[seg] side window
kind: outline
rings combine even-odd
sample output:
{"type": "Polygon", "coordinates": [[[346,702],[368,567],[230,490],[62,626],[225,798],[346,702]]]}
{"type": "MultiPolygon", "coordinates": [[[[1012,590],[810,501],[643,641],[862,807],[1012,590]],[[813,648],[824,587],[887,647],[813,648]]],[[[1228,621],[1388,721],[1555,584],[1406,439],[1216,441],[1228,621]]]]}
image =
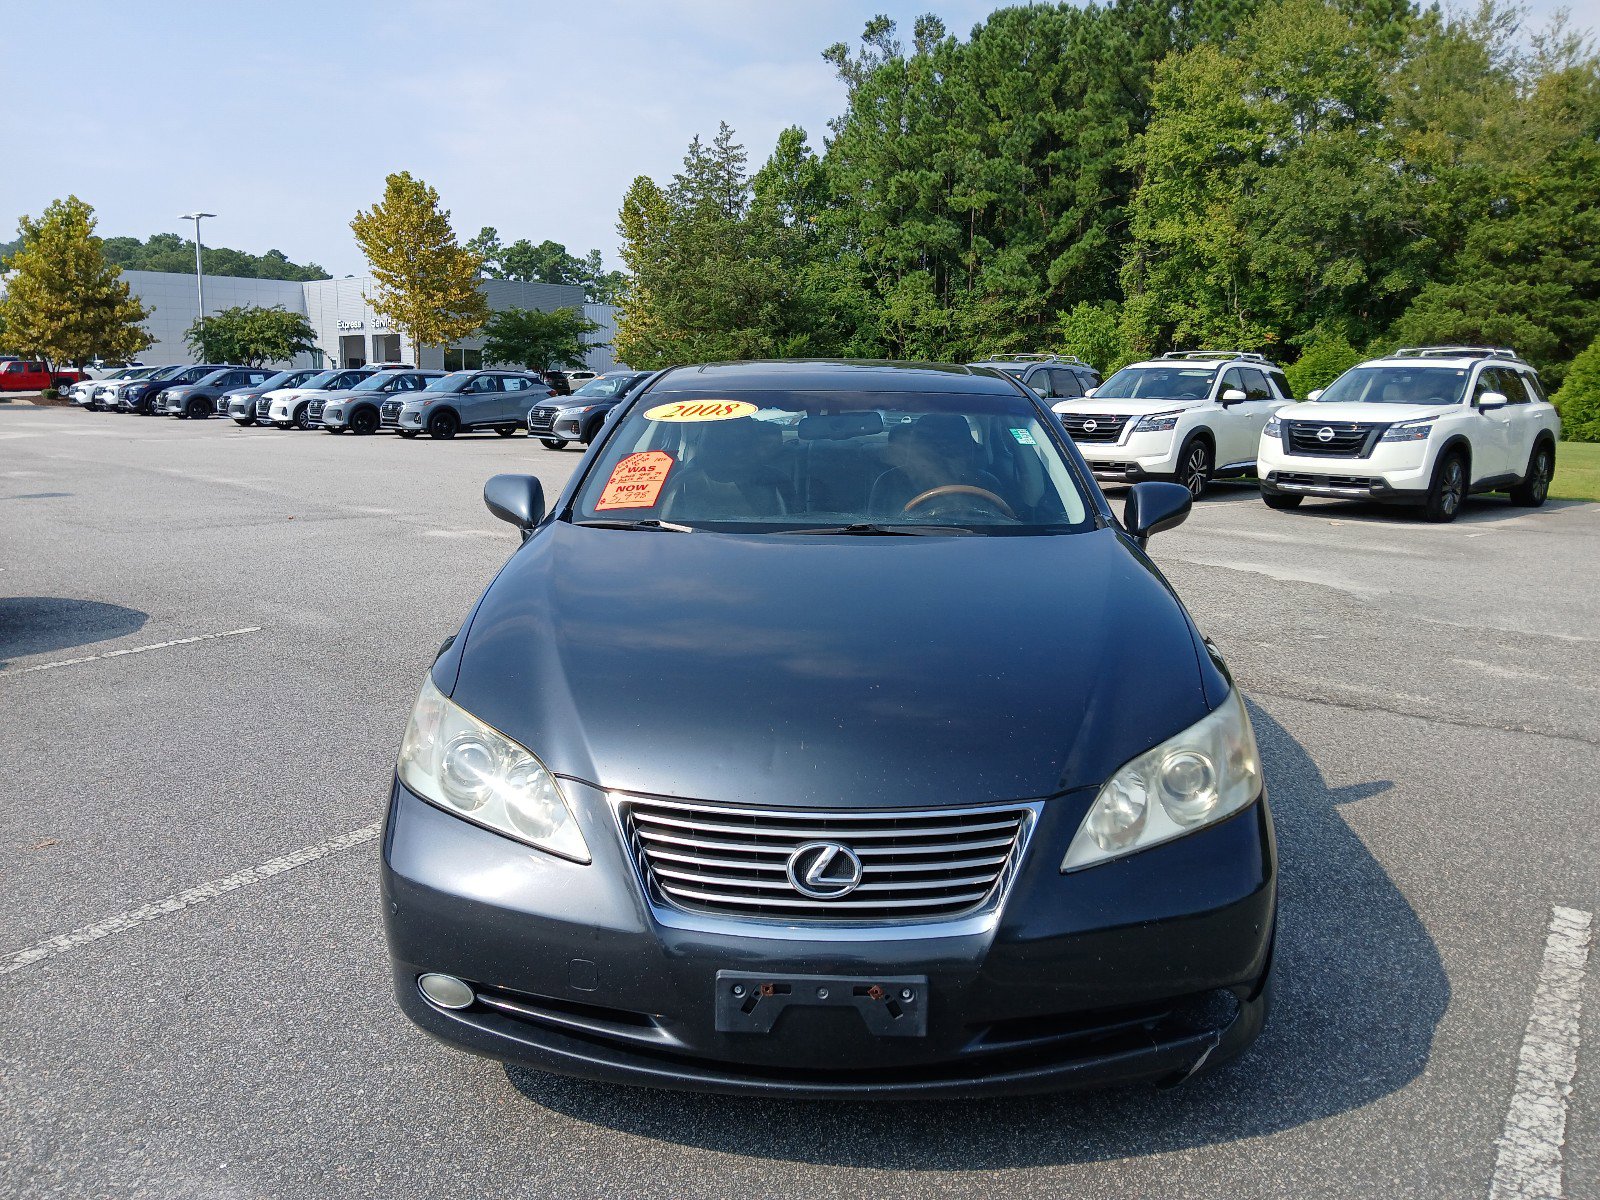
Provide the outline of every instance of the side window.
{"type": "Polygon", "coordinates": [[[1273,398],[1271,390],[1264,375],[1260,371],[1253,369],[1245,369],[1240,372],[1243,379],[1245,392],[1248,400],[1268,400],[1273,398]]]}
{"type": "Polygon", "coordinates": [[[1248,393],[1245,387],[1241,372],[1238,368],[1230,368],[1223,376],[1220,386],[1216,394],[1219,399],[1224,392],[1230,390],[1237,390],[1248,393]]]}
{"type": "MultiPolygon", "coordinates": [[[[1492,392],[1506,392],[1506,385],[1500,368],[1489,366],[1481,368],[1472,392],[1472,401],[1474,405],[1486,394],[1492,392]]],[[[1507,400],[1511,401],[1511,396],[1507,393],[1507,400]]]]}
{"type": "Polygon", "coordinates": [[[1533,402],[1540,403],[1547,403],[1548,401],[1541,382],[1536,375],[1531,373],[1519,373],[1533,402]]]}
{"type": "Polygon", "coordinates": [[[1286,376],[1280,372],[1275,370],[1267,372],[1269,379],[1275,385],[1278,395],[1287,399],[1293,399],[1292,392],[1286,376]]]}
{"type": "Polygon", "coordinates": [[[530,385],[529,381],[523,378],[517,377],[507,377],[502,380],[504,390],[510,392],[519,392],[527,389],[530,385]]]}
{"type": "Polygon", "coordinates": [[[495,376],[483,375],[473,379],[465,390],[470,393],[479,394],[492,393],[499,390],[497,385],[498,381],[495,376]]]}
{"type": "Polygon", "coordinates": [[[1065,398],[1076,398],[1082,396],[1082,389],[1079,385],[1077,375],[1070,370],[1053,368],[1049,370],[1050,382],[1049,392],[1052,397],[1065,398]]]}
{"type": "Polygon", "coordinates": [[[1529,393],[1524,384],[1524,376],[1519,372],[1510,368],[1501,368],[1498,372],[1502,380],[1501,390],[1506,396],[1509,404],[1524,404],[1529,403],[1529,393]]]}

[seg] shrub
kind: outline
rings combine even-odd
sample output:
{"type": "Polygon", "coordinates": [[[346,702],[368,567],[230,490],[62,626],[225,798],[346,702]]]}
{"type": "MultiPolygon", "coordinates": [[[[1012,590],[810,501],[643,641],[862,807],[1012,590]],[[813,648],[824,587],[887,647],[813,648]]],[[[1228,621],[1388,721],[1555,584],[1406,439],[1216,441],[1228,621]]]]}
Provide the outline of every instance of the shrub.
{"type": "Polygon", "coordinates": [[[1600,442],[1600,337],[1571,361],[1562,385],[1552,398],[1562,417],[1564,439],[1571,441],[1600,442]]]}
{"type": "Polygon", "coordinates": [[[1346,370],[1362,361],[1363,355],[1354,348],[1342,333],[1319,330],[1311,335],[1298,361],[1284,369],[1293,393],[1297,399],[1304,400],[1312,389],[1324,388],[1346,370]]]}
{"type": "Polygon", "coordinates": [[[1120,306],[1113,301],[1097,305],[1082,301],[1059,319],[1058,340],[1062,352],[1078,356],[1106,376],[1133,360],[1134,355],[1123,327],[1123,314],[1120,306]]]}

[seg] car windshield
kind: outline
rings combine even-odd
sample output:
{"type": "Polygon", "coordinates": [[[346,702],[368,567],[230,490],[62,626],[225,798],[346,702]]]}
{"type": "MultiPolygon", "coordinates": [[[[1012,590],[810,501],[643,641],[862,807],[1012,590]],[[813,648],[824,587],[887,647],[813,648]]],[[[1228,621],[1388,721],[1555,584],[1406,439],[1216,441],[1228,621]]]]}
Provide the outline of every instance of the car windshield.
{"type": "Polygon", "coordinates": [[[433,392],[446,392],[453,393],[461,391],[469,381],[480,373],[475,371],[464,371],[451,373],[430,382],[426,390],[433,392]]]}
{"type": "Polygon", "coordinates": [[[571,399],[601,399],[615,397],[623,391],[634,377],[630,376],[607,376],[597,378],[588,382],[572,393],[571,399]]]}
{"type": "Polygon", "coordinates": [[[1439,406],[1459,403],[1463,398],[1470,371],[1461,367],[1407,366],[1365,366],[1352,368],[1333,382],[1317,399],[1317,403],[1378,403],[1439,406]]]}
{"type": "Polygon", "coordinates": [[[1125,367],[1096,388],[1094,399],[1147,399],[1178,400],[1203,399],[1208,398],[1217,370],[1214,366],[1174,366],[1125,367]]]}
{"type": "Polygon", "coordinates": [[[821,391],[745,390],[726,393],[652,393],[628,410],[575,496],[569,517],[576,522],[753,532],[1054,534],[1090,528],[1091,508],[1060,447],[1026,396],[837,390],[821,391]]]}
{"type": "Polygon", "coordinates": [[[357,392],[380,391],[393,382],[397,376],[393,373],[380,373],[368,377],[355,384],[350,390],[357,392]]]}

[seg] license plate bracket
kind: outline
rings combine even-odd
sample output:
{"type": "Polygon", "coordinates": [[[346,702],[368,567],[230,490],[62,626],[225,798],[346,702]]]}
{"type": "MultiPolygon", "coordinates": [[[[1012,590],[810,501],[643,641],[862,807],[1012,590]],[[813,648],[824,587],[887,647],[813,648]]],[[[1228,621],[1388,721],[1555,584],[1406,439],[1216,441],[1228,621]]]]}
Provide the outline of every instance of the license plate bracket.
{"type": "Polygon", "coordinates": [[[886,1037],[922,1037],[927,1033],[926,1005],[927,983],[926,976],[891,976],[771,975],[734,971],[717,971],[716,980],[715,1020],[717,1032],[769,1034],[779,1018],[790,1006],[855,1008],[871,1034],[886,1037]]]}

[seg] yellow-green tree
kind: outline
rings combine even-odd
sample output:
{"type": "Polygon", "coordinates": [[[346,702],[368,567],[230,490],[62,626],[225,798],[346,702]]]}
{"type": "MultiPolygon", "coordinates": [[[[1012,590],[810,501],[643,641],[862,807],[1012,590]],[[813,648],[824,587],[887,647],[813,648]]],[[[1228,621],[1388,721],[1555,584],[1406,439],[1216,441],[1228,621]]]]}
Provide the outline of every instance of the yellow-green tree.
{"type": "Polygon", "coordinates": [[[9,257],[5,299],[0,300],[0,327],[5,328],[8,348],[42,357],[58,364],[81,364],[98,356],[113,360],[129,359],[153,342],[141,323],[151,314],[133,295],[119,268],[106,262],[91,206],[72,195],[51,203],[37,220],[24,215],[19,221],[20,247],[9,257]]]}
{"type": "Polygon", "coordinates": [[[477,284],[483,258],[458,244],[448,210],[440,210],[438,192],[406,171],[388,175],[384,197],[368,211],[359,211],[350,225],[371,266],[378,291],[367,298],[376,311],[409,336],[418,358],[423,345],[444,345],[472,335],[483,326],[490,310],[477,284]]]}

